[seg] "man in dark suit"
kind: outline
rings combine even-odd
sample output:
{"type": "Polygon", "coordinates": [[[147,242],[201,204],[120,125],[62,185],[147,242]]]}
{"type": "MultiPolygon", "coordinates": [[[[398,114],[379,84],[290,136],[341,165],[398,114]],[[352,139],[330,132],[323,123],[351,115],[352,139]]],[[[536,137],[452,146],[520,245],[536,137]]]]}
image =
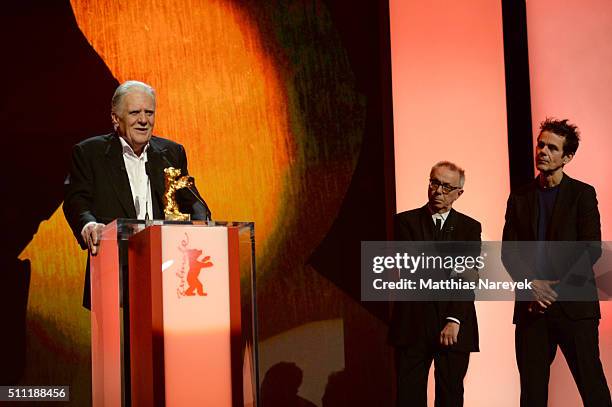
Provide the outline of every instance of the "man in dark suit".
{"type": "MultiPolygon", "coordinates": [[[[592,186],[571,178],[563,172],[563,167],[572,160],[579,145],[579,134],[576,126],[562,120],[548,119],[541,124],[535,153],[536,165],[540,173],[534,181],[512,192],[508,200],[504,226],[502,258],[507,269],[515,280],[529,278],[532,283],[532,301],[516,301],[514,312],[516,356],[521,385],[521,407],[547,406],[550,367],[559,345],[565,357],[585,406],[611,406],[610,394],[599,357],[598,330],[600,314],[598,301],[557,301],[560,292],[557,288],[563,286],[568,276],[567,261],[561,262],[555,261],[561,256],[568,256],[568,253],[523,249],[519,256],[509,252],[510,241],[572,241],[601,242],[600,219],[595,191],[592,186]],[[566,270],[556,265],[565,263],[566,270]]],[[[602,253],[600,244],[584,244],[584,252],[589,258],[586,282],[594,285],[592,266],[602,253]]]]}
{"type": "MultiPolygon", "coordinates": [[[[93,255],[97,254],[101,229],[108,223],[117,218],[146,219],[163,219],[163,195],[165,190],[163,169],[170,166],[181,169],[183,175],[187,175],[187,160],[183,146],[172,141],[152,135],[155,119],[155,91],[147,84],[136,81],[127,81],[118,87],[112,99],[111,117],[115,132],[107,135],[93,137],[76,144],[73,149],[70,171],[65,184],[64,214],[79,244],[93,255]]],[[[177,199],[183,211],[192,214],[192,219],[210,219],[210,211],[195,188],[191,192],[185,189],[177,191],[177,199]]],[[[84,294],[84,306],[89,306],[89,276],[87,267],[86,284],[84,294]]]]}
{"type": "MultiPolygon", "coordinates": [[[[432,361],[435,367],[435,394],[436,406],[463,406],[463,380],[467,371],[470,352],[478,352],[478,332],[476,314],[473,301],[396,302],[393,310],[389,335],[389,341],[396,349],[397,391],[397,406],[402,407],[427,407],[427,380],[432,361]]],[[[453,204],[463,193],[464,171],[453,163],[445,161],[436,164],[431,170],[428,191],[428,203],[420,208],[395,215],[395,240],[412,241],[481,241],[481,226],[479,222],[451,208],[453,204]]]]}

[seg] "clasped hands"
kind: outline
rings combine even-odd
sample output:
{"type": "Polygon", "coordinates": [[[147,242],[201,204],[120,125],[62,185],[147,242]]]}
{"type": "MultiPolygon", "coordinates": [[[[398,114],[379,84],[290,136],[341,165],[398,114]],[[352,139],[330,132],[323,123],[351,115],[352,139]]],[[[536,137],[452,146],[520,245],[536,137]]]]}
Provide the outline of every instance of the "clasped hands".
{"type": "Polygon", "coordinates": [[[558,280],[532,280],[531,284],[532,288],[532,293],[535,299],[529,306],[529,312],[536,312],[543,314],[550,305],[555,302],[558,296],[552,287],[560,282],[558,280]]]}

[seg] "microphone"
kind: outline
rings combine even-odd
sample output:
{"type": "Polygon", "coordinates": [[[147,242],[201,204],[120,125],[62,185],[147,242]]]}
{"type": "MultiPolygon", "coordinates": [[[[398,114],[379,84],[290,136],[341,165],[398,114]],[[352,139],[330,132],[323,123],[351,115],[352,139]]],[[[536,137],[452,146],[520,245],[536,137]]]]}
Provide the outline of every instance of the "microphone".
{"type": "Polygon", "coordinates": [[[150,181],[151,177],[151,173],[149,161],[147,160],[145,163],[145,173],[147,177],[147,188],[145,204],[145,222],[149,222],[149,200],[150,196],[149,195],[151,182],[150,181]]]}
{"type": "MultiPolygon", "coordinates": [[[[194,187],[187,187],[186,189],[195,197],[197,201],[198,201],[203,205],[206,212],[206,216],[205,220],[210,222],[211,218],[211,213],[206,203],[193,188],[194,187]]],[[[160,154],[163,159],[167,164],[169,166],[174,168],[174,164],[171,163],[164,154],[160,154]]]]}
{"type": "Polygon", "coordinates": [[[204,207],[206,211],[206,221],[210,221],[211,219],[210,214],[211,216],[211,213],[207,205],[203,199],[199,197],[199,196],[193,189],[193,187],[187,187],[187,188],[191,193],[204,207]]]}

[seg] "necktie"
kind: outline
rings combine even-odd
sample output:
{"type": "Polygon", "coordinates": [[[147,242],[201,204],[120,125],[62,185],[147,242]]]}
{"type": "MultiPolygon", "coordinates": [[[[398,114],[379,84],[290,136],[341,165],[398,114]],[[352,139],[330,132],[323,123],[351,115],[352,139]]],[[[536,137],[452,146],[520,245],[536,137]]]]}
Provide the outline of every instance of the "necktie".
{"type": "Polygon", "coordinates": [[[437,218],[435,222],[435,233],[434,235],[436,240],[437,240],[441,239],[442,233],[442,219],[438,218],[437,218]]]}

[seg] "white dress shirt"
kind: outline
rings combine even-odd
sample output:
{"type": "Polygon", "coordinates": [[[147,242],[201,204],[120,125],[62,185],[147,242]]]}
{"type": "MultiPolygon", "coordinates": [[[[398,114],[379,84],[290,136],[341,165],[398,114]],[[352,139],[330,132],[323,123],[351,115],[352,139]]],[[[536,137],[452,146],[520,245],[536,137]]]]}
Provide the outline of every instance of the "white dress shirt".
{"type": "Polygon", "coordinates": [[[142,219],[152,218],[152,196],[149,177],[146,172],[147,152],[149,144],[145,146],[140,156],[136,155],[133,150],[123,138],[119,137],[122,146],[124,163],[129,180],[131,190],[137,219],[142,219]]]}

